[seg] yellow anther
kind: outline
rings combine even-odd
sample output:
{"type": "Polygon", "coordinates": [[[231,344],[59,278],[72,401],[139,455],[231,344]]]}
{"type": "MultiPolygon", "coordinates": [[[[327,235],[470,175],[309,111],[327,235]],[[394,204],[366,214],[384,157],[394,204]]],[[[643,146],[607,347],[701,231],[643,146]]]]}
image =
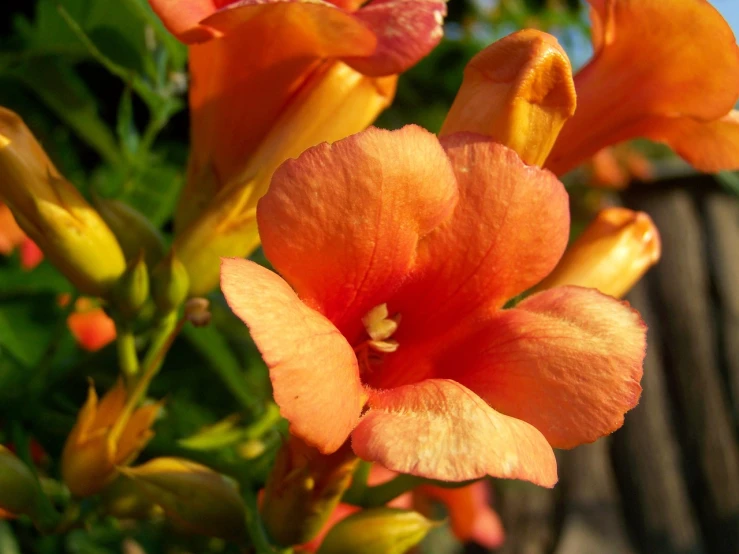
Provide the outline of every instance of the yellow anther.
{"type": "Polygon", "coordinates": [[[373,308],[362,318],[362,322],[368,334],[373,341],[384,341],[393,335],[397,329],[400,321],[400,316],[388,317],[389,315],[387,304],[384,303],[373,308]]]}
{"type": "Polygon", "coordinates": [[[385,353],[390,353],[394,352],[398,349],[399,345],[398,341],[392,340],[371,340],[367,341],[367,345],[372,349],[378,352],[385,353]]]}

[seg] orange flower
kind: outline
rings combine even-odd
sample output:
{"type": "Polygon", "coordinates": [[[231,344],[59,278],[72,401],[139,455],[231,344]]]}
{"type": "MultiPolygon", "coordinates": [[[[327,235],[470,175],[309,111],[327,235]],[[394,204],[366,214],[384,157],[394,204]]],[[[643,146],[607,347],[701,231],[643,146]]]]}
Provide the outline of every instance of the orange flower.
{"type": "Polygon", "coordinates": [[[192,82],[190,97],[192,147],[186,184],[175,216],[177,254],[190,272],[193,295],[204,294],[217,285],[219,255],[249,255],[259,244],[254,215],[257,199],[266,192],[272,172],[286,159],[299,155],[304,149],[324,141],[334,141],[366,128],[393,99],[397,75],[412,66],[440,41],[446,6],[444,0],[375,0],[367,4],[350,0],[332,3],[295,0],[190,0],[186,1],[150,0],[152,6],[170,30],[188,45],[192,82]]]}
{"type": "Polygon", "coordinates": [[[731,110],[739,99],[739,48],[730,27],[718,12],[706,0],[588,0],[591,6],[594,58],[575,75],[578,105],[575,115],[565,125],[545,166],[559,174],[568,171],[605,146],[640,136],[666,143],[698,169],[708,171],[739,168],[739,114],[731,110]]]}
{"type": "Polygon", "coordinates": [[[551,487],[557,480],[553,447],[568,448],[594,440],[621,427],[624,413],[638,403],[646,329],[637,313],[624,304],[591,289],[560,287],[531,296],[511,309],[502,309],[506,302],[539,282],[555,267],[567,244],[569,229],[568,199],[563,186],[551,173],[523,163],[513,151],[480,135],[458,134],[439,139],[412,125],[394,133],[371,129],[338,142],[309,149],[296,160],[286,161],[275,174],[269,191],[260,202],[257,216],[265,254],[282,277],[245,259],[223,259],[222,287],[231,308],[247,325],[270,370],[275,399],[294,434],[325,453],[336,451],[351,435],[353,450],[359,457],[398,472],[455,482],[489,475],[528,480],[551,487]]]}
{"type": "Polygon", "coordinates": [[[18,246],[20,249],[20,254],[21,266],[25,269],[30,270],[37,266],[43,259],[43,254],[36,244],[30,239],[26,235],[17,224],[9,208],[4,204],[0,202],[0,254],[7,256],[18,246]]]}
{"type": "Polygon", "coordinates": [[[66,441],[62,456],[62,475],[71,492],[76,496],[83,497],[98,493],[118,475],[118,468],[132,462],[153,436],[151,429],[160,409],[160,404],[152,404],[135,409],[129,404],[127,392],[123,381],[119,380],[114,387],[107,392],[99,402],[94,387],[90,384],[87,401],[79,412],[77,420],[66,441]]]}
{"type": "Polygon", "coordinates": [[[67,325],[79,345],[84,349],[90,351],[97,351],[116,339],[116,330],[114,321],[98,306],[89,298],[79,298],[75,304],[75,311],[67,317],[67,325]]]}
{"type": "MultiPolygon", "coordinates": [[[[644,137],[665,143],[698,169],[709,172],[739,168],[739,112],[732,110],[739,98],[739,48],[730,27],[718,12],[706,0],[588,0],[591,10],[594,57],[574,77],[578,105],[574,116],[565,123],[544,166],[559,175],[569,171],[607,146],[636,137],[644,137]]],[[[485,113],[498,102],[499,76],[511,70],[505,64],[518,65],[522,72],[533,65],[526,59],[519,59],[514,55],[504,56],[503,68],[499,54],[510,41],[508,37],[490,46],[469,63],[475,68],[467,75],[445,125],[445,132],[474,131],[490,122],[482,121],[472,125],[460,117],[460,113],[485,113]],[[482,91],[481,77],[486,80],[487,102],[482,91]]],[[[537,67],[535,76],[527,78],[544,90],[553,82],[551,68],[537,67]]],[[[514,110],[510,101],[502,110],[514,110]]],[[[534,31],[525,31],[531,35],[545,35],[534,31]]],[[[525,161],[542,165],[536,160],[530,161],[522,154],[525,161]]],[[[499,132],[484,131],[492,137],[499,132]]],[[[520,151],[514,143],[503,141],[520,151]]]]}

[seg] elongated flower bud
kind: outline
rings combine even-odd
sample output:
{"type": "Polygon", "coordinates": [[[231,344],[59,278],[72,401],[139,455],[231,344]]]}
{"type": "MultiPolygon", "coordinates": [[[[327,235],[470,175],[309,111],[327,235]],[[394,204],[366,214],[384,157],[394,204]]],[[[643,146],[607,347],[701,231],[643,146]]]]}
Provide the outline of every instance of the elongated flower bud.
{"type": "Polygon", "coordinates": [[[403,554],[422,541],[431,529],[439,525],[414,511],[383,507],[365,510],[349,516],[338,523],[330,530],[319,549],[317,554],[403,554]]]}
{"type": "Polygon", "coordinates": [[[205,466],[184,459],[174,458],[157,458],[140,466],[132,468],[122,468],[121,472],[127,477],[153,502],[162,508],[170,521],[181,530],[192,533],[234,539],[240,539],[245,533],[245,508],[235,482],[205,466]]]}
{"type": "Polygon", "coordinates": [[[113,292],[113,297],[117,310],[125,317],[132,320],[141,310],[149,298],[149,276],[147,267],[142,250],[139,255],[130,261],[125,272],[117,283],[113,292]]]}
{"type": "Polygon", "coordinates": [[[636,212],[623,208],[610,208],[600,211],[596,218],[567,250],[556,268],[536,289],[541,290],[566,285],[572,285],[595,288],[606,294],[619,298],[624,296],[659,259],[661,254],[661,244],[658,230],[649,216],[643,212],[636,212]]]}
{"type": "Polygon", "coordinates": [[[86,202],[77,189],[60,175],[21,118],[9,110],[0,107],[0,199],[9,206],[18,224],[70,281],[84,293],[96,296],[106,296],[112,286],[125,269],[125,260],[121,249],[114,235],[95,209],[86,202]]]}
{"type": "Polygon", "coordinates": [[[173,249],[153,270],[151,276],[151,292],[153,300],[161,314],[166,314],[178,308],[187,298],[189,287],[189,277],[186,269],[177,257],[173,249]]]}
{"type": "Polygon", "coordinates": [[[575,113],[576,97],[570,62],[555,38],[545,33],[529,29],[512,34],[492,44],[473,58],[465,68],[463,83],[443,125],[441,135],[464,131],[484,134],[516,151],[527,164],[542,166],[551,150],[563,125],[575,113]]]}

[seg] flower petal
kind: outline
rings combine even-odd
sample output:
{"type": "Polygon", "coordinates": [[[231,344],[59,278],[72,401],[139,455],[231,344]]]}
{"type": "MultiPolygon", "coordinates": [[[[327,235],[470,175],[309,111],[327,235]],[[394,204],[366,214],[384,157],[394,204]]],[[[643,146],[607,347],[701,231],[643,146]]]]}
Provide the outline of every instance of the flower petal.
{"type": "Polygon", "coordinates": [[[575,77],[578,107],[574,116],[565,125],[545,166],[558,174],[564,173],[605,146],[644,134],[643,123],[644,118],[679,115],[705,121],[719,119],[732,109],[739,96],[739,47],[729,26],[716,9],[704,0],[686,0],[667,2],[663,0],[588,0],[593,8],[596,55],[575,77]]]}
{"type": "Polygon", "coordinates": [[[645,136],[653,140],[666,143],[677,153],[698,170],[710,173],[726,170],[739,170],[739,111],[733,110],[721,119],[709,122],[703,122],[685,117],[663,118],[658,121],[654,120],[645,132],[645,136]]]}
{"type": "Polygon", "coordinates": [[[414,262],[419,239],[436,227],[451,212],[457,197],[456,184],[450,163],[435,136],[418,127],[408,126],[398,131],[390,132],[372,128],[331,145],[323,144],[307,150],[298,159],[285,162],[275,173],[269,190],[259,203],[257,213],[259,228],[266,256],[303,299],[331,320],[351,342],[362,329],[360,319],[372,308],[387,301],[405,279],[414,262]]]}
{"type": "Polygon", "coordinates": [[[374,0],[357,11],[354,15],[358,21],[362,22],[377,36],[377,46],[372,56],[347,58],[343,60],[362,73],[379,76],[400,73],[408,69],[429,53],[440,41],[443,35],[443,20],[447,13],[446,2],[442,0],[374,0]]]}
{"type": "MultiPolygon", "coordinates": [[[[188,171],[189,182],[186,189],[188,196],[201,195],[208,201],[219,188],[237,178],[252,155],[290,101],[312,77],[325,70],[322,60],[348,55],[367,55],[374,51],[376,39],[366,27],[352,16],[328,4],[289,2],[274,2],[266,4],[245,5],[220,11],[205,22],[226,35],[221,38],[190,47],[189,63],[192,80],[190,95],[192,154],[188,171]],[[212,190],[201,191],[210,182],[212,190]]],[[[179,215],[178,224],[184,223],[179,215]]]]}
{"type": "Polygon", "coordinates": [[[591,289],[560,287],[531,296],[513,309],[498,312],[478,331],[459,343],[447,356],[461,368],[455,378],[479,395],[495,409],[507,415],[526,421],[538,429],[555,448],[569,448],[595,440],[618,429],[623,423],[624,414],[639,402],[646,328],[638,313],[625,304],[591,289]]]}
{"type": "Polygon", "coordinates": [[[398,331],[405,333],[409,328],[426,329],[432,324],[447,328],[452,321],[458,321],[482,305],[496,307],[539,282],[555,267],[567,244],[569,233],[569,208],[567,194],[562,184],[549,172],[525,165],[513,151],[480,135],[456,134],[441,139],[456,173],[461,197],[452,217],[422,242],[415,276],[400,293],[391,311],[401,313],[404,320],[398,331]]]}
{"type": "Polygon", "coordinates": [[[250,261],[224,258],[222,262],[221,283],[223,292],[230,307],[247,325],[270,371],[275,400],[280,407],[281,413],[290,423],[291,432],[324,453],[334,452],[342,445],[358,420],[364,400],[364,393],[360,382],[356,358],[351,347],[332,324],[321,315],[304,305],[286,283],[272,272],[250,261]]]}
{"type": "Polygon", "coordinates": [[[200,26],[199,23],[219,9],[234,0],[148,0],[151,7],[170,32],[185,43],[198,42],[209,39],[217,35],[210,29],[200,26]]]}
{"type": "Polygon", "coordinates": [[[498,413],[472,392],[455,381],[435,379],[372,394],[369,401],[370,408],[352,434],[352,446],[357,455],[366,460],[378,462],[391,470],[433,479],[452,481],[462,481],[490,475],[498,477],[528,480],[540,485],[550,487],[557,483],[556,464],[553,452],[542,435],[534,428],[526,423],[498,413]]]}

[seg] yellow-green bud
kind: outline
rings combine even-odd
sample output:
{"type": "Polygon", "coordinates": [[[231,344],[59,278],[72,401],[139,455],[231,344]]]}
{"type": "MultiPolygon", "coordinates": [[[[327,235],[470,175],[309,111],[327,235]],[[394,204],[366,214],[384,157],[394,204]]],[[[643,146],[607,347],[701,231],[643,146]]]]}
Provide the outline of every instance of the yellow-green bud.
{"type": "Polygon", "coordinates": [[[265,527],[275,543],[284,546],[302,544],[311,540],[323,527],[349,485],[355,468],[359,460],[353,454],[350,447],[346,445],[332,455],[324,455],[291,436],[279,452],[267,482],[261,512],[265,527]]]}
{"type": "Polygon", "coordinates": [[[35,519],[39,510],[39,501],[40,489],[33,474],[25,464],[4,446],[0,445],[0,513],[5,512],[9,515],[27,515],[35,519]]]}
{"type": "Polygon", "coordinates": [[[107,199],[94,196],[93,201],[100,214],[117,238],[127,260],[135,259],[143,249],[146,262],[149,267],[153,267],[164,257],[166,250],[166,243],[160,231],[142,214],[124,202],[116,199],[107,199]]]}
{"type": "Polygon", "coordinates": [[[84,294],[105,297],[125,269],[125,260],[117,239],[95,209],[90,206],[75,187],[60,175],[21,118],[12,111],[0,107],[0,200],[10,208],[18,224],[62,273],[84,294]]]}
{"type": "Polygon", "coordinates": [[[174,254],[174,250],[170,252],[155,268],[151,276],[151,292],[154,302],[161,313],[166,314],[178,308],[187,298],[189,287],[189,279],[187,271],[185,267],[174,254]]]}
{"type": "Polygon", "coordinates": [[[140,252],[137,258],[132,259],[129,263],[127,269],[117,284],[114,291],[114,296],[115,306],[119,313],[128,319],[133,319],[140,311],[144,306],[149,297],[149,276],[143,252],[140,252]]]}
{"type": "Polygon", "coordinates": [[[331,529],[320,546],[317,554],[403,554],[422,541],[431,529],[439,525],[414,511],[383,507],[361,511],[342,520],[331,529]]]}
{"type": "Polygon", "coordinates": [[[149,499],[162,508],[166,516],[174,526],[186,532],[230,539],[241,539],[246,533],[246,511],[237,486],[232,480],[206,467],[188,460],[176,458],[156,458],[140,466],[132,468],[120,468],[121,473],[132,480],[149,499]]]}

